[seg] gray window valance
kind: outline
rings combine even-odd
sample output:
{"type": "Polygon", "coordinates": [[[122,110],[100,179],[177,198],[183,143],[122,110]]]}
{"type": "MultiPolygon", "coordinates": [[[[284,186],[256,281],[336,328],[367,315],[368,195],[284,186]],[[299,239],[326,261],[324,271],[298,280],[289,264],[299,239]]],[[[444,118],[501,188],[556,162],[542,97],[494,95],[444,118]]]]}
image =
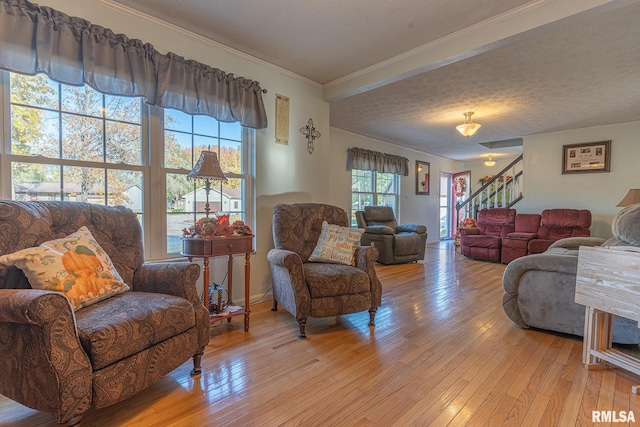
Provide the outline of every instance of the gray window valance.
{"type": "Polygon", "coordinates": [[[244,126],[258,129],[267,127],[267,118],[262,97],[262,90],[258,82],[229,74],[218,69],[171,53],[161,54],[150,44],[129,38],[80,18],[72,17],[53,9],[36,5],[24,0],[0,0],[0,69],[31,75],[44,72],[51,79],[64,84],[79,85],[86,84],[103,93],[114,95],[143,97],[148,104],[181,110],[189,114],[203,114],[211,116],[222,122],[239,122],[244,126]]]}
{"type": "Polygon", "coordinates": [[[409,162],[407,158],[395,155],[354,147],[350,149],[350,161],[352,169],[378,171],[378,172],[398,174],[405,176],[409,176],[409,162]]]}

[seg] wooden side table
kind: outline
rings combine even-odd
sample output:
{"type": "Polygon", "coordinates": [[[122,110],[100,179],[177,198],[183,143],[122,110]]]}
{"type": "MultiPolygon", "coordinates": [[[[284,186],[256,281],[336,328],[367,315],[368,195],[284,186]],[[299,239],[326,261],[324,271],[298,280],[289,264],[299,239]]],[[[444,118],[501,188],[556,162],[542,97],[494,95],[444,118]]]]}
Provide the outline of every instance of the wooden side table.
{"type": "Polygon", "coordinates": [[[233,271],[233,255],[245,254],[245,278],[244,282],[245,298],[245,303],[243,308],[237,311],[226,313],[218,313],[210,314],[210,321],[216,321],[226,319],[230,321],[232,316],[240,315],[244,315],[244,331],[248,333],[249,327],[249,322],[250,308],[249,304],[250,294],[250,254],[253,250],[252,246],[253,235],[247,236],[218,237],[206,238],[183,238],[183,248],[181,255],[186,257],[191,261],[195,258],[203,258],[203,297],[205,306],[209,311],[209,291],[210,279],[209,258],[221,256],[228,256],[228,305],[234,305],[232,299],[233,271]]]}
{"type": "MultiPolygon", "coordinates": [[[[586,306],[585,319],[585,331],[583,347],[583,362],[587,370],[608,368],[612,365],[619,367],[640,375],[640,360],[612,348],[612,338],[613,316],[616,315],[640,322],[640,248],[618,246],[609,248],[601,247],[580,247],[579,251],[575,298],[575,302],[586,306]]],[[[637,385],[632,387],[633,394],[639,394],[640,389],[637,385]]]]}

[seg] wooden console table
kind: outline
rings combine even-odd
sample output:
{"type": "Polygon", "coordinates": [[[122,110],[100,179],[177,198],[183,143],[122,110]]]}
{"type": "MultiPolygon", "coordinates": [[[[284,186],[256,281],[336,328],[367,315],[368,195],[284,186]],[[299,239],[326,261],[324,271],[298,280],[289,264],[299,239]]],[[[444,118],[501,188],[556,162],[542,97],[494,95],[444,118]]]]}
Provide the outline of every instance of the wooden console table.
{"type": "MultiPolygon", "coordinates": [[[[583,347],[583,362],[587,370],[608,368],[613,365],[640,375],[640,360],[612,348],[612,338],[613,316],[616,315],[640,322],[640,248],[619,246],[610,248],[598,247],[580,247],[579,251],[575,298],[575,302],[586,306],[585,319],[585,331],[583,347]]],[[[635,385],[632,389],[634,394],[640,394],[640,387],[635,385]]]]}
{"type": "Polygon", "coordinates": [[[249,327],[249,322],[250,308],[249,304],[250,294],[250,253],[253,251],[252,246],[253,236],[234,236],[230,237],[215,237],[206,239],[188,238],[183,238],[183,248],[181,255],[186,257],[191,261],[195,258],[203,258],[203,298],[205,307],[209,310],[209,291],[210,279],[209,258],[221,256],[228,256],[228,306],[234,305],[232,300],[233,268],[233,255],[245,254],[245,278],[244,282],[245,298],[244,306],[241,310],[225,313],[210,313],[210,321],[216,321],[226,319],[230,321],[232,316],[240,315],[244,315],[244,331],[248,333],[249,327]]]}

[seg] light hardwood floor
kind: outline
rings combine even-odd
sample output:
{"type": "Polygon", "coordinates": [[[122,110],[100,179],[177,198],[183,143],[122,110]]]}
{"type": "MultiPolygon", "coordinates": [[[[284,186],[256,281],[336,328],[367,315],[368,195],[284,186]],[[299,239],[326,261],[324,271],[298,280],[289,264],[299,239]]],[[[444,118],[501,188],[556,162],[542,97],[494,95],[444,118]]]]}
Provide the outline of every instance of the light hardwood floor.
{"type": "MultiPolygon", "coordinates": [[[[297,339],[297,325],[287,311],[271,312],[271,301],[252,305],[251,331],[244,334],[240,317],[212,327],[212,338],[203,358],[203,374],[195,379],[189,377],[190,361],[141,393],[120,404],[99,410],[91,409],[84,417],[83,426],[492,426],[559,426],[592,425],[592,410],[633,411],[640,426],[640,396],[631,394],[631,386],[640,383],[640,378],[619,369],[586,372],[581,362],[582,339],[516,327],[505,315],[501,306],[503,265],[469,260],[455,253],[450,242],[428,246],[425,262],[395,266],[378,266],[377,271],[383,285],[383,303],[376,316],[376,328],[367,327],[368,312],[333,318],[308,320],[306,341],[297,339]]],[[[52,426],[56,424],[50,416],[24,407],[0,396],[0,426],[52,426]]]]}

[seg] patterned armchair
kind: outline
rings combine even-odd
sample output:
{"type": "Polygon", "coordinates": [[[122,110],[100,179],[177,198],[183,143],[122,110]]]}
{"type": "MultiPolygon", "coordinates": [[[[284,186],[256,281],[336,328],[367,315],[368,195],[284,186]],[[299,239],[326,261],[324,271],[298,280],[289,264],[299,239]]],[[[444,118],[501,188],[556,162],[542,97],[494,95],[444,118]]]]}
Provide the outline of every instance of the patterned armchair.
{"type": "Polygon", "coordinates": [[[275,248],[269,251],[268,256],[272,274],[274,305],[273,310],[277,310],[278,301],[295,317],[299,326],[299,338],[306,338],[305,328],[308,317],[327,317],[347,314],[368,310],[370,314],[369,326],[374,326],[375,314],[381,303],[381,284],[375,272],[375,263],[378,256],[377,248],[357,246],[355,256],[355,265],[331,264],[308,261],[320,237],[323,221],[345,227],[349,226],[348,214],[341,208],[329,205],[309,203],[302,204],[279,204],[274,207],[273,230],[275,248]]]}
{"type": "Polygon", "coordinates": [[[18,268],[0,264],[0,387],[0,393],[28,407],[51,414],[62,425],[77,425],[90,406],[101,408],[125,399],[150,385],[192,357],[194,365],[193,375],[200,373],[200,359],[209,340],[209,316],[198,296],[196,282],[200,272],[198,265],[185,262],[144,264],[141,229],[135,214],[130,209],[69,202],[22,202],[2,200],[0,204],[0,255],[4,255],[67,236],[85,225],[104,251],[130,289],[88,306],[73,310],[69,299],[59,292],[33,289],[23,272],[18,268]]]}

